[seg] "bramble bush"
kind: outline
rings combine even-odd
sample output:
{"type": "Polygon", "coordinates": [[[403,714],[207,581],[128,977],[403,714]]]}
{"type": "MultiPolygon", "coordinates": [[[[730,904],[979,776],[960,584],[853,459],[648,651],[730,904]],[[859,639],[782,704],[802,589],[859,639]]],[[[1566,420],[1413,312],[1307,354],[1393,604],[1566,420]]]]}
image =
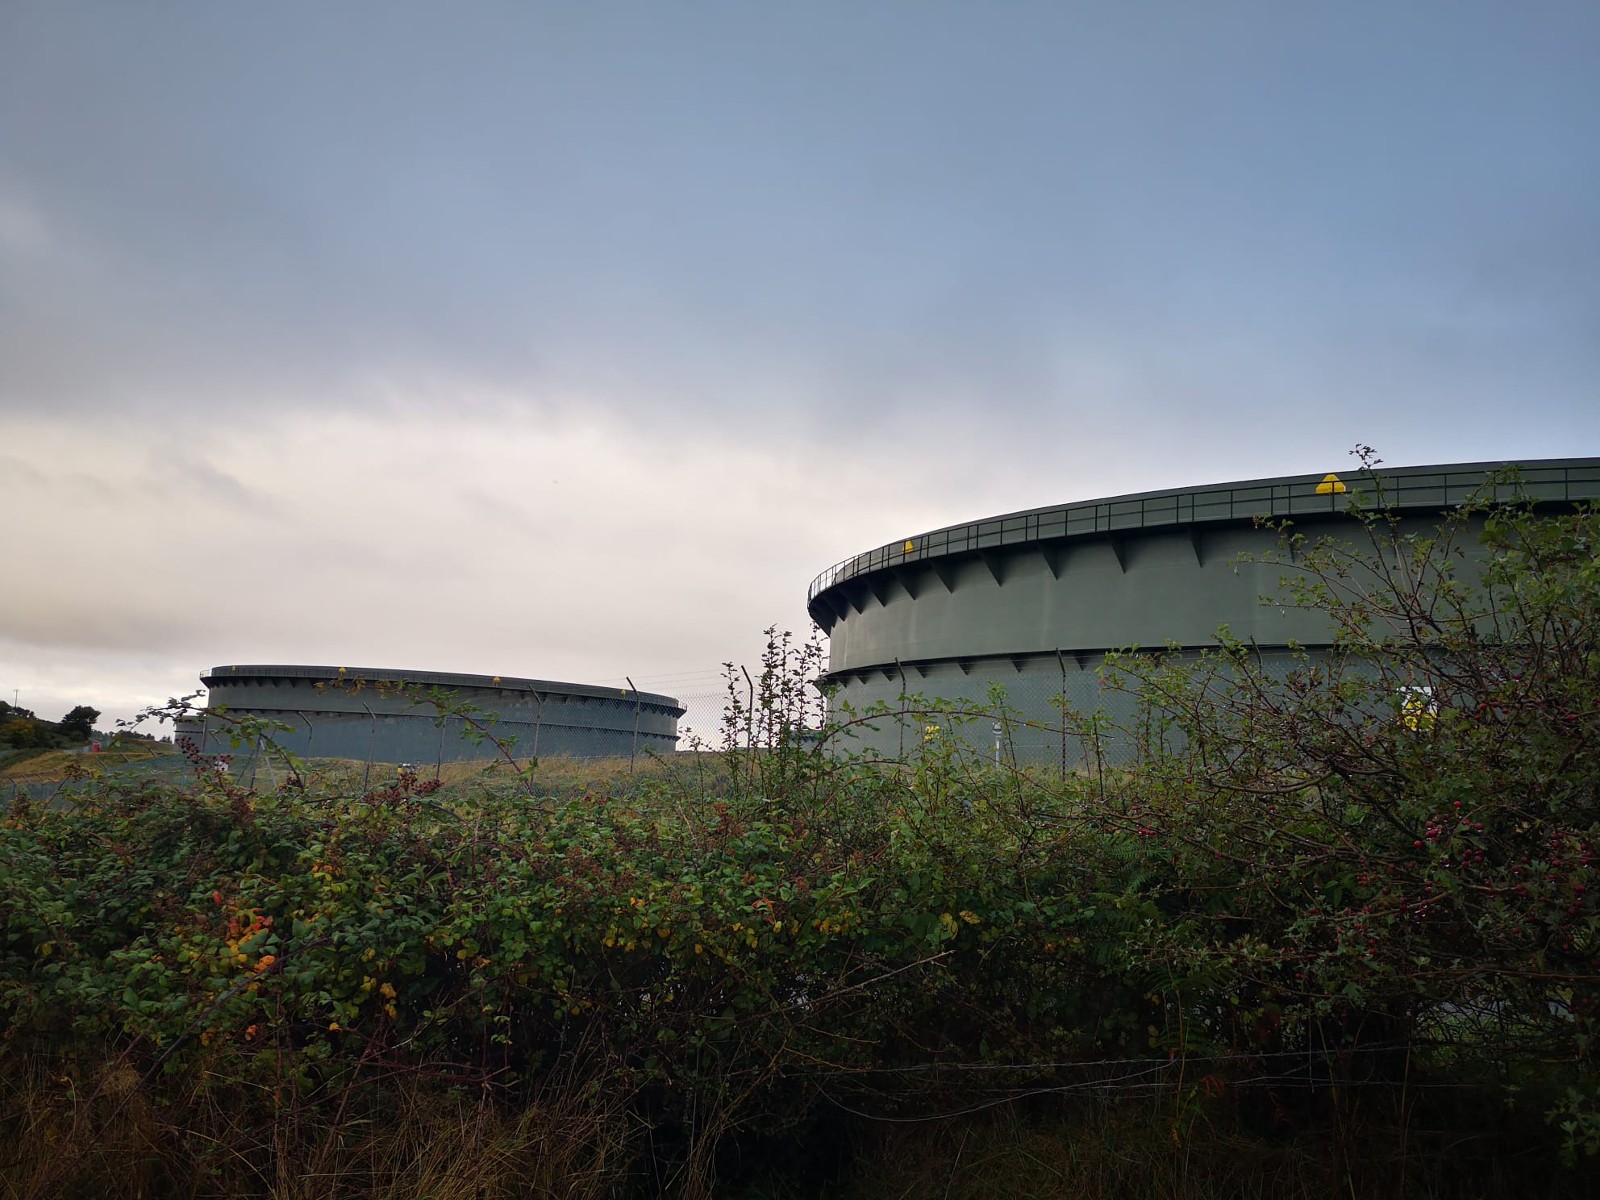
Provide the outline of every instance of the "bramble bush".
{"type": "MultiPolygon", "coordinates": [[[[1272,1191],[1513,1194],[1530,1183],[1582,1195],[1583,1179],[1555,1162],[1595,1151],[1595,972],[1600,592],[1592,513],[1547,518],[1506,506],[1468,513],[1424,539],[1363,508],[1367,548],[1292,542],[1287,600],[1327,611],[1339,630],[1338,652],[1273,675],[1231,640],[1195,665],[1126,657],[1117,677],[1142,698],[1139,762],[1065,775],[996,765],[935,725],[894,764],[839,753],[811,690],[816,652],[774,632],[757,676],[733,672],[725,745],[581,793],[541,794],[539,767],[462,791],[408,775],[363,795],[294,763],[277,791],[250,791],[195,752],[192,785],[100,781],[68,806],[12,805],[0,822],[1,1195],[452,1195],[795,1194],[848,1148],[902,1192],[897,1163],[936,1162],[949,1191],[966,1139],[1001,1107],[1074,1148],[1052,1170],[1059,1193],[1141,1194],[1130,1146],[1190,1195],[1272,1191]],[[1454,551],[1480,522],[1492,557],[1475,579],[1454,551]]],[[[1041,1162],[1036,1131],[983,1161],[1041,1162]]],[[[966,1195],[1006,1194],[999,1169],[970,1178],[966,1195]]],[[[856,1174],[835,1186],[870,1197],[873,1182],[856,1174]]]]}
{"type": "Polygon", "coordinates": [[[1596,513],[1541,517],[1524,505],[1470,505],[1423,537],[1375,505],[1354,510],[1364,538],[1312,546],[1286,529],[1284,602],[1321,611],[1335,623],[1334,654],[1302,657],[1288,674],[1266,668],[1250,646],[1230,638],[1196,665],[1126,657],[1119,669],[1153,714],[1136,769],[1115,780],[1112,807],[1163,861],[1167,918],[1149,948],[1190,971],[1233,980],[1234,993],[1220,1009],[1209,996],[1190,1008],[1191,1029],[1260,1048],[1312,1044],[1337,1056],[1363,1044],[1389,1053],[1364,1069],[1485,1087],[1552,1114],[1569,1160],[1600,1150],[1595,1053],[1600,1004],[1600,872],[1600,564],[1596,513]],[[1475,535],[1490,553],[1480,567],[1459,551],[1475,535]]]}
{"type": "MultiPolygon", "coordinates": [[[[984,1059],[1023,1063],[1144,1048],[1152,1003],[1112,947],[1135,918],[1115,890],[1122,864],[1104,855],[1068,809],[1047,833],[1015,822],[1003,778],[974,779],[959,803],[890,775],[831,766],[826,791],[693,802],[670,783],[653,782],[622,802],[532,802],[519,790],[445,803],[412,779],[358,798],[296,790],[250,794],[202,763],[193,789],[102,787],[93,799],[63,810],[14,806],[0,830],[0,907],[5,924],[0,993],[10,1049],[61,1057],[79,1092],[102,1086],[107,1062],[134,1071],[141,1087],[194,1104],[209,1087],[224,1087],[232,1105],[257,1105],[261,1121],[354,1119],[399,1075],[492,1092],[508,1103],[560,1086],[682,1140],[682,1157],[702,1172],[721,1132],[753,1126],[772,1133],[800,1122],[828,1095],[849,1104],[881,1071],[984,1059]]],[[[227,1149],[266,1178],[271,1140],[227,1149]]],[[[215,1160],[203,1140],[185,1148],[200,1163],[215,1160]]]]}

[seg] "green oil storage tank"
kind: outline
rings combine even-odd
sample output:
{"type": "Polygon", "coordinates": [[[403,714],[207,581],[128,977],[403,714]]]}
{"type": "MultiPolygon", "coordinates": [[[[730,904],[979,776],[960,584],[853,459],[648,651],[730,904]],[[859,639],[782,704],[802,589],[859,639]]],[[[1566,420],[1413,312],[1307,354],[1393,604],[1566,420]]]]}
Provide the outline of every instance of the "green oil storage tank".
{"type": "Polygon", "coordinates": [[[295,755],[371,762],[424,764],[491,759],[505,752],[520,758],[560,756],[581,759],[673,751],[683,708],[674,697],[631,690],[522,678],[382,668],[260,664],[216,666],[200,678],[208,690],[208,711],[180,723],[177,732],[207,756],[234,751],[238,718],[253,717],[274,723],[273,742],[295,755]]]}
{"type": "MultiPolygon", "coordinates": [[[[1136,649],[1194,655],[1213,645],[1223,625],[1269,663],[1291,664],[1294,646],[1315,656],[1331,647],[1332,630],[1322,614],[1273,603],[1291,564],[1257,560],[1281,555],[1281,522],[1308,539],[1366,540],[1352,505],[1390,512],[1404,530],[1430,534],[1444,515],[1476,499],[1524,499],[1555,512],[1600,498],[1600,458],[1404,467],[1272,478],[1110,497],[1002,515],[909,536],[844,560],[817,577],[809,589],[809,614],[830,640],[827,685],[834,717],[848,720],[855,747],[893,756],[924,737],[958,735],[1023,760],[1081,760],[1084,748],[1062,735],[1062,704],[1124,720],[1135,706],[1128,696],[1103,689],[1101,671],[1108,653],[1136,649]],[[983,716],[998,695],[1015,717],[1002,726],[983,716]],[[890,713],[871,719],[854,719],[877,708],[890,713]]],[[[1469,573],[1482,518],[1469,516],[1461,545],[1469,573]]]]}

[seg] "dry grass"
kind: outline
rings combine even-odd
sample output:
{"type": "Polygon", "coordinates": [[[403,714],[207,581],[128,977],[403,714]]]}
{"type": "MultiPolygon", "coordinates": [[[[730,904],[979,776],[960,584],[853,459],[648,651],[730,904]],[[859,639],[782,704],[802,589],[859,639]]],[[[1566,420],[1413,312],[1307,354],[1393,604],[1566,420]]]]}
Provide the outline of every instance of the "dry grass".
{"type": "MultiPolygon", "coordinates": [[[[540,758],[531,776],[541,794],[564,796],[607,790],[626,783],[664,780],[684,770],[684,760],[716,757],[686,752],[674,755],[577,759],[554,756],[540,758]]],[[[52,783],[85,773],[170,758],[177,767],[179,758],[173,744],[140,740],[118,740],[97,754],[81,750],[45,750],[0,766],[0,779],[13,783],[52,783]]],[[[518,786],[519,775],[528,770],[530,760],[497,759],[417,765],[419,779],[439,778],[447,791],[468,791],[481,786],[502,787],[518,786]]],[[[320,786],[358,790],[364,781],[368,789],[386,787],[396,779],[397,764],[343,759],[314,759],[304,762],[305,773],[320,786]]],[[[254,766],[255,786],[269,789],[286,775],[284,766],[268,757],[254,766]]]]}
{"type": "Polygon", "coordinates": [[[112,741],[99,754],[81,750],[48,750],[0,766],[0,779],[18,783],[56,782],[89,769],[102,769],[174,756],[176,752],[171,744],[136,739],[112,741]]]}
{"type": "MultiPolygon", "coordinates": [[[[437,777],[446,796],[470,795],[480,789],[504,790],[525,788],[530,780],[537,795],[565,797],[589,793],[610,794],[619,788],[674,778],[685,769],[681,759],[698,757],[681,753],[673,756],[640,756],[632,762],[627,758],[577,759],[553,756],[541,758],[529,773],[530,760],[493,759],[416,765],[417,778],[426,782],[437,777]]],[[[313,759],[303,764],[308,783],[320,788],[352,793],[389,787],[398,778],[399,764],[336,759],[313,759]]],[[[282,777],[284,768],[257,766],[255,786],[269,789],[274,777],[282,777]]]]}
{"type": "Polygon", "coordinates": [[[411,1099],[396,1118],[377,1129],[328,1130],[319,1143],[298,1147],[298,1154],[277,1156],[275,1175],[265,1193],[272,1200],[327,1200],[332,1197],[358,1197],[373,1200],[497,1200],[502,1197],[598,1198],[613,1193],[625,1176],[630,1157],[625,1125],[612,1114],[570,1113],[538,1105],[507,1115],[482,1099],[457,1095],[411,1099]]]}
{"type": "Polygon", "coordinates": [[[1207,1200],[1249,1196],[1307,1200],[1351,1194],[1329,1163],[1282,1146],[1271,1146],[1210,1130],[1187,1130],[1167,1116],[1123,1106],[1105,1110],[1082,1109],[1029,1119],[1007,1111],[983,1117],[875,1129],[861,1151],[838,1195],[839,1200],[897,1200],[924,1197],[964,1200],[1151,1200],[1157,1196],[1207,1200]]]}
{"type": "Polygon", "coordinates": [[[201,1079],[186,1097],[156,1092],[133,1069],[116,1062],[97,1079],[57,1073],[36,1060],[25,1071],[8,1071],[3,1090],[5,1143],[0,1152],[0,1200],[200,1200],[207,1197],[270,1200],[509,1200],[514,1197],[584,1200],[618,1194],[634,1161],[630,1125],[616,1108],[540,1102],[510,1113],[483,1096],[431,1087],[386,1090],[375,1108],[368,1103],[298,1112],[289,1104],[268,1116],[226,1087],[213,1095],[201,1079]]]}
{"type": "MultiPolygon", "coordinates": [[[[622,780],[662,778],[664,771],[661,760],[645,756],[638,757],[631,766],[628,757],[581,759],[548,756],[538,760],[531,777],[540,788],[559,794],[591,788],[606,788],[622,780]]],[[[517,760],[515,769],[504,758],[482,762],[446,763],[439,770],[439,777],[447,788],[483,783],[497,785],[514,783],[518,773],[528,770],[529,760],[517,760]]],[[[432,777],[433,771],[423,771],[425,777],[432,777]]]]}

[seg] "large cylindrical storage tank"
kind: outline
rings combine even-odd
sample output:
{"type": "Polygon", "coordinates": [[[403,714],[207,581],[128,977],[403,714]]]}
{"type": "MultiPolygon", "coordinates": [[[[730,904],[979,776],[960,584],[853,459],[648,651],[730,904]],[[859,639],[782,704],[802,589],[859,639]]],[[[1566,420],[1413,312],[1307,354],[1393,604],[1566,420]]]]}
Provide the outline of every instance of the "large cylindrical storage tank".
{"type": "MultiPolygon", "coordinates": [[[[1321,614],[1262,602],[1280,593],[1285,564],[1249,561],[1278,552],[1282,520],[1308,538],[1361,538],[1362,524],[1349,512],[1352,500],[1382,507],[1419,532],[1436,528],[1441,515],[1482,495],[1486,485],[1510,467],[1515,481],[1496,485],[1498,498],[1525,497],[1543,506],[1568,508],[1600,497],[1600,458],[1414,467],[1266,479],[1134,494],[1013,513],[909,536],[841,562],[812,582],[808,611],[830,641],[828,685],[834,717],[847,719],[881,706],[891,715],[851,724],[855,746],[892,755],[957,726],[968,741],[987,747],[998,734],[1018,759],[1081,761],[1083,747],[1062,735],[1061,704],[1125,720],[1136,706],[1129,697],[1102,690],[1100,672],[1108,653],[1138,648],[1192,655],[1214,645],[1220,626],[1254,646],[1265,662],[1289,664],[1292,644],[1315,654],[1328,649],[1333,632],[1321,614]],[[964,724],[960,713],[988,709],[999,695],[1018,718],[997,729],[987,718],[964,724]],[[956,711],[942,716],[906,696],[927,698],[956,711]]],[[[1462,544],[1469,557],[1478,549],[1475,535],[1462,544]]]]}
{"type": "Polygon", "coordinates": [[[521,678],[372,668],[293,665],[235,665],[214,667],[200,679],[208,690],[208,709],[226,711],[180,723],[178,734],[190,737],[206,755],[229,752],[234,717],[260,717],[289,727],[270,735],[282,748],[298,756],[418,764],[496,758],[501,752],[493,742],[473,737],[479,725],[519,758],[546,756],[596,758],[675,749],[682,708],[674,697],[636,691],[521,678]],[[451,705],[469,706],[465,714],[445,711],[426,697],[437,690],[451,705]]]}

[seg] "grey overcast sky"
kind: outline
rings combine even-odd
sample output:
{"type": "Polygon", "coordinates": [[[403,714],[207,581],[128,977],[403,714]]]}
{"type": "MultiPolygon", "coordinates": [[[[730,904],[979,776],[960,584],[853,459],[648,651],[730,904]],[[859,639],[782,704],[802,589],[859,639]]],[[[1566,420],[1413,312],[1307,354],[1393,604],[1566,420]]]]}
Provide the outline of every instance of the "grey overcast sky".
{"type": "Polygon", "coordinates": [[[50,718],[83,701],[117,716],[191,688],[203,667],[232,662],[303,662],[457,670],[709,692],[720,661],[752,659],[765,624],[804,629],[807,581],[838,558],[927,528],[1023,507],[1134,490],[1344,467],[1361,441],[1395,464],[1600,454],[1600,7],[1594,0],[1178,0],[433,3],[0,0],[0,690],[50,718]]]}

